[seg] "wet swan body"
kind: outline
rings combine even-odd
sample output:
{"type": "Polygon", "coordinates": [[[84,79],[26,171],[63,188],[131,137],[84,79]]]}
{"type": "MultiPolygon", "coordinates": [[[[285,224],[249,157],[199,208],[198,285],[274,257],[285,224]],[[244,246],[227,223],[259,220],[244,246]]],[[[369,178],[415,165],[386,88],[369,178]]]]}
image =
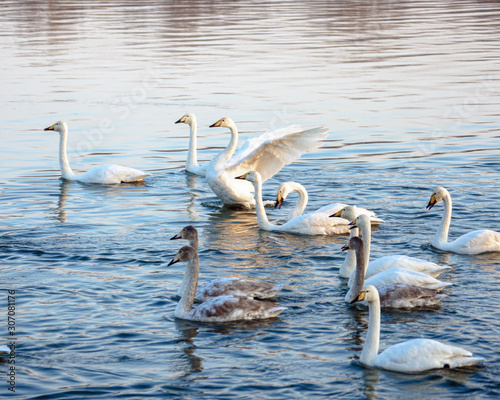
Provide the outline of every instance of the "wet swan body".
{"type": "MultiPolygon", "coordinates": [[[[405,308],[433,306],[443,299],[447,295],[440,293],[440,289],[433,289],[402,283],[394,283],[392,284],[384,284],[377,287],[380,297],[380,304],[382,307],[399,308],[405,308]]],[[[365,260],[363,239],[357,237],[353,237],[346,246],[342,248],[343,251],[350,250],[355,253],[356,261],[356,268],[352,285],[345,297],[345,301],[349,303],[356,299],[363,288],[365,281],[366,260],[365,260]]]]}
{"type": "Polygon", "coordinates": [[[182,319],[204,322],[222,322],[242,320],[249,320],[274,318],[287,308],[278,306],[273,302],[265,300],[257,300],[246,297],[242,297],[230,295],[221,296],[212,298],[198,305],[194,306],[196,292],[199,273],[199,260],[196,250],[190,246],[183,246],[177,253],[167,266],[183,261],[187,262],[186,270],[188,283],[184,288],[179,301],[175,310],[175,317],[182,319]]]}
{"type": "Polygon", "coordinates": [[[364,346],[359,361],[366,366],[406,373],[417,373],[433,369],[471,366],[485,360],[474,356],[471,352],[456,346],[449,345],[430,339],[414,339],[391,346],[379,354],[380,324],[380,317],[381,313],[379,295],[377,289],[373,286],[367,286],[353,302],[366,300],[369,305],[369,323],[364,346]]]}
{"type": "Polygon", "coordinates": [[[59,161],[62,177],[67,180],[83,182],[84,183],[113,184],[142,181],[148,174],[136,169],[112,164],[97,166],[82,174],[76,175],[70,167],[67,155],[67,145],[68,129],[67,125],[64,121],[60,121],[43,130],[48,131],[55,131],[60,134],[59,161]]]}
{"type": "MultiPolygon", "coordinates": [[[[214,297],[225,295],[230,295],[261,299],[269,299],[275,297],[278,292],[283,288],[283,286],[258,280],[231,277],[216,279],[197,287],[195,300],[202,302],[214,297]]],[[[178,234],[171,238],[171,240],[180,239],[188,240],[189,245],[198,251],[198,232],[194,226],[189,225],[183,228],[178,234]]],[[[188,275],[187,269],[179,291],[179,296],[184,291],[184,287],[188,284],[188,275]]]]}
{"type": "Polygon", "coordinates": [[[282,167],[291,163],[305,153],[317,149],[321,144],[321,140],[326,138],[328,129],[321,127],[305,130],[297,125],[265,133],[259,137],[247,140],[238,152],[234,155],[238,142],[238,131],[236,125],[231,119],[226,117],[219,120],[209,127],[225,127],[231,130],[231,139],[226,149],[213,158],[208,165],[206,174],[207,182],[212,190],[225,205],[249,208],[256,206],[252,184],[243,180],[238,181],[233,179],[251,170],[259,171],[264,182],[280,171],[282,167]]]}
{"type": "Polygon", "coordinates": [[[432,245],[436,248],[444,251],[448,251],[460,254],[464,254],[473,255],[488,252],[500,252],[500,233],[495,231],[486,229],[469,232],[461,236],[452,242],[448,242],[448,234],[451,221],[452,209],[452,204],[451,197],[448,191],[442,187],[438,187],[433,192],[426,208],[430,210],[435,204],[442,200],[444,204],[444,212],[438,229],[432,241],[432,245]]]}

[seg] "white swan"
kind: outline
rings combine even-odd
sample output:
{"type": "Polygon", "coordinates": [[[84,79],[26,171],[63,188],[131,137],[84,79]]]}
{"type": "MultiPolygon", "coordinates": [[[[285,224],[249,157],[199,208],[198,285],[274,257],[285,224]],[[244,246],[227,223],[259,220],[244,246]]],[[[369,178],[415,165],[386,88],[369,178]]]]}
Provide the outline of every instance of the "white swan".
{"type": "Polygon", "coordinates": [[[177,305],[175,311],[175,317],[192,321],[209,322],[221,322],[241,320],[246,320],[263,319],[275,317],[287,308],[278,306],[273,302],[265,300],[257,300],[250,298],[230,295],[215,297],[208,300],[193,307],[196,291],[199,272],[199,260],[196,250],[190,246],[183,246],[169,263],[168,266],[181,261],[187,261],[186,274],[189,283],[185,288],[177,305]]]}
{"type": "MultiPolygon", "coordinates": [[[[273,298],[284,286],[262,281],[231,277],[229,278],[221,278],[213,280],[208,283],[197,287],[195,300],[202,302],[214,297],[225,295],[230,295],[262,299],[266,299],[273,298]]],[[[169,240],[182,239],[188,240],[189,245],[198,251],[198,232],[194,226],[189,225],[181,229],[179,233],[169,240]]],[[[187,269],[178,294],[183,292],[188,283],[187,269]]]]}
{"type": "Polygon", "coordinates": [[[369,303],[369,323],[365,343],[359,361],[366,366],[405,373],[416,373],[439,368],[455,368],[475,365],[485,359],[474,356],[471,352],[456,346],[449,345],[430,339],[414,339],[391,346],[379,354],[380,324],[380,317],[381,313],[379,295],[377,289],[373,286],[367,286],[353,302],[365,300],[369,303]]]}
{"type": "MultiPolygon", "coordinates": [[[[431,289],[403,283],[397,283],[393,284],[388,284],[377,287],[380,297],[381,307],[402,308],[423,307],[432,306],[436,304],[447,295],[440,293],[439,289],[431,289]]],[[[356,270],[353,284],[345,297],[346,302],[351,303],[359,294],[363,289],[365,277],[366,261],[364,255],[364,249],[363,240],[358,237],[353,237],[346,246],[342,248],[343,252],[347,250],[354,251],[356,259],[356,270]]]]}
{"type": "Polygon", "coordinates": [[[191,173],[201,176],[206,176],[206,173],[209,162],[206,163],[200,166],[197,160],[197,120],[195,114],[189,113],[183,116],[174,123],[176,124],[181,123],[185,123],[189,125],[190,129],[190,136],[188,148],[188,157],[186,161],[186,170],[191,173]]]}
{"type": "Polygon", "coordinates": [[[444,187],[438,187],[433,192],[426,208],[430,210],[438,201],[443,200],[444,206],[444,212],[438,229],[433,239],[432,244],[434,247],[444,251],[448,251],[460,254],[474,255],[486,252],[500,252],[500,233],[495,231],[485,229],[472,231],[461,236],[452,242],[448,242],[448,233],[450,225],[452,212],[452,201],[449,193],[444,187]]]}
{"type": "MultiPolygon", "coordinates": [[[[299,199],[296,205],[289,214],[288,219],[291,219],[296,217],[302,215],[308,203],[308,199],[309,197],[307,191],[304,186],[296,182],[290,181],[281,184],[277,192],[275,207],[281,208],[288,195],[293,192],[297,192],[299,199]]],[[[334,216],[339,217],[343,209],[349,205],[338,203],[333,203],[322,207],[313,212],[316,213],[322,213],[330,215],[335,214],[334,216]]],[[[380,223],[384,221],[376,216],[375,212],[362,208],[357,208],[358,215],[362,213],[370,215],[372,218],[372,223],[380,223]]]]}
{"type": "Polygon", "coordinates": [[[276,231],[283,232],[306,235],[326,235],[347,233],[350,228],[348,220],[336,217],[330,217],[326,214],[319,213],[305,214],[294,218],[281,225],[275,225],[268,220],[265,210],[262,198],[262,180],[260,174],[256,171],[251,171],[235,179],[245,179],[253,184],[255,192],[255,198],[257,202],[256,211],[259,228],[268,231],[276,231]]]}
{"type": "MultiPolygon", "coordinates": [[[[440,281],[433,279],[427,279],[420,275],[427,275],[431,278],[435,278],[444,271],[451,268],[447,266],[441,266],[432,262],[403,255],[390,255],[381,257],[369,262],[370,257],[371,237],[371,228],[370,221],[365,215],[359,215],[356,219],[353,224],[359,228],[364,241],[365,258],[369,263],[366,270],[365,279],[371,279],[377,275],[379,280],[384,277],[385,280],[391,274],[385,271],[392,270],[392,274],[396,272],[393,268],[399,268],[407,270],[409,272],[399,271],[398,276],[406,273],[414,275],[414,278],[408,277],[408,279],[416,279],[428,281],[433,286],[440,281]]],[[[402,282],[423,286],[415,281],[402,282]]],[[[347,285],[352,286],[352,278],[347,285]]],[[[370,284],[374,284],[376,281],[370,281],[370,284]]],[[[352,270],[356,268],[351,266],[352,270]]],[[[367,280],[366,284],[369,284],[367,280]]]]}
{"type": "Polygon", "coordinates": [[[207,181],[212,190],[226,205],[250,208],[255,206],[252,184],[243,180],[238,181],[233,178],[252,170],[257,171],[261,174],[262,180],[265,181],[277,173],[284,166],[289,164],[306,152],[312,151],[320,147],[322,139],[327,137],[328,128],[320,127],[305,130],[296,125],[281,129],[267,132],[256,138],[247,140],[240,150],[234,155],[238,140],[238,132],[236,124],[228,117],[220,119],[209,127],[228,127],[231,132],[231,139],[226,149],[213,158],[208,165],[206,175],[207,181]]]}
{"type": "Polygon", "coordinates": [[[43,130],[48,131],[55,131],[60,134],[59,161],[62,177],[67,180],[76,181],[87,183],[112,184],[118,184],[124,182],[136,182],[141,181],[150,174],[135,169],[112,164],[97,166],[82,174],[76,175],[70,167],[67,155],[67,145],[68,129],[67,125],[63,120],[58,122],[43,130]]]}

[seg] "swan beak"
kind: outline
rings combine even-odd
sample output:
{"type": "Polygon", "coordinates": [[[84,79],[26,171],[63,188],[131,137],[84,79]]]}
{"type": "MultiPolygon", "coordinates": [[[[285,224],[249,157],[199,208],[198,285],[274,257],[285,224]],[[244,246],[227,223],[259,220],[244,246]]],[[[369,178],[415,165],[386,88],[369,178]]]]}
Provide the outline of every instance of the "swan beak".
{"type": "Polygon", "coordinates": [[[341,248],[341,251],[345,251],[350,250],[349,243],[345,245],[341,248]]]}
{"type": "Polygon", "coordinates": [[[357,223],[357,218],[349,224],[350,228],[351,229],[358,228],[357,223]]]}
{"type": "Polygon", "coordinates": [[[186,115],[184,115],[184,116],[180,118],[180,119],[175,122],[175,124],[181,123],[185,123],[186,117],[186,115]]]}
{"type": "Polygon", "coordinates": [[[284,198],[279,194],[278,193],[277,198],[275,203],[275,207],[273,208],[279,208],[280,210],[284,201],[284,198]]]}
{"type": "Polygon", "coordinates": [[[176,234],[176,235],[170,238],[170,240],[182,239],[182,237],[178,234],[176,234]]]}
{"type": "Polygon", "coordinates": [[[437,202],[435,194],[432,194],[432,195],[426,208],[426,209],[430,210],[437,202]]]}
{"type": "Polygon", "coordinates": [[[328,217],[341,217],[341,215],[344,210],[345,209],[340,209],[340,210],[333,214],[328,217]]]}
{"type": "Polygon", "coordinates": [[[44,131],[48,131],[53,130],[51,131],[55,130],[55,125],[57,124],[54,124],[44,129],[44,131]]]}
{"type": "Polygon", "coordinates": [[[350,304],[352,304],[356,302],[363,301],[365,299],[366,291],[361,291],[363,292],[360,292],[358,296],[351,301],[350,304]]]}
{"type": "Polygon", "coordinates": [[[234,178],[237,179],[242,179],[242,180],[246,179],[246,178],[248,174],[248,172],[240,176],[234,178]]]}
{"type": "Polygon", "coordinates": [[[167,266],[167,267],[172,265],[180,261],[177,256],[177,254],[169,263],[167,266]]]}
{"type": "Polygon", "coordinates": [[[221,119],[219,120],[213,124],[209,126],[210,128],[215,127],[220,127],[222,123],[223,119],[221,119]]]}

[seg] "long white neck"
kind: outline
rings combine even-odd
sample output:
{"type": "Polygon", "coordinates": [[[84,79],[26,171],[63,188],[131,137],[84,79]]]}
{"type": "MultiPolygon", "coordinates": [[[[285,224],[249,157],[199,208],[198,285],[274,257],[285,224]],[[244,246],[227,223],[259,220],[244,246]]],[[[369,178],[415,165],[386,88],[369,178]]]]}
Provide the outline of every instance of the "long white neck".
{"type": "Polygon", "coordinates": [[[189,125],[190,127],[190,137],[188,151],[188,157],[186,163],[186,169],[188,170],[193,169],[199,167],[197,159],[197,121],[195,115],[191,116],[191,121],[189,125]]]}
{"type": "Polygon", "coordinates": [[[186,270],[182,284],[181,283],[182,290],[180,294],[181,298],[178,303],[175,310],[175,315],[180,318],[181,318],[192,310],[195,298],[198,281],[199,271],[199,259],[197,253],[192,259],[187,262],[186,270]]]}
{"type": "Polygon", "coordinates": [[[294,182],[293,182],[289,185],[291,185],[292,189],[298,193],[299,198],[297,203],[293,210],[290,212],[289,216],[289,220],[298,216],[302,215],[308,203],[308,194],[306,190],[301,184],[294,182]]]}
{"type": "Polygon", "coordinates": [[[259,227],[264,230],[271,230],[277,226],[272,224],[268,219],[263,202],[262,197],[262,181],[260,175],[257,175],[257,182],[252,182],[254,187],[255,192],[256,208],[257,219],[259,227]]]}
{"type": "Polygon", "coordinates": [[[225,149],[215,157],[211,160],[212,168],[221,169],[227,162],[232,156],[235,153],[238,142],[238,131],[236,125],[232,121],[228,127],[231,132],[231,138],[229,143],[225,149]]]}
{"type": "Polygon", "coordinates": [[[379,349],[380,331],[380,316],[381,312],[380,305],[380,301],[378,293],[374,301],[369,302],[369,324],[367,332],[365,344],[362,351],[360,358],[360,362],[366,365],[370,366],[374,366],[374,361],[378,354],[379,349]]]}
{"type": "Polygon", "coordinates": [[[59,132],[60,136],[59,155],[59,161],[61,173],[63,178],[69,180],[74,180],[75,175],[70,166],[67,155],[67,142],[68,132],[67,127],[64,126],[61,132],[59,132]]]}
{"type": "Polygon", "coordinates": [[[451,197],[447,191],[447,193],[443,200],[444,206],[444,212],[440,224],[436,233],[433,239],[433,245],[438,247],[448,242],[448,238],[449,228],[451,222],[452,208],[452,202],[451,197]]]}
{"type": "Polygon", "coordinates": [[[362,290],[364,285],[364,279],[366,271],[366,261],[364,257],[363,244],[359,243],[359,244],[354,251],[356,262],[355,267],[354,278],[351,286],[348,292],[345,297],[345,301],[349,303],[354,300],[362,290]]]}
{"type": "Polygon", "coordinates": [[[364,255],[365,261],[368,266],[370,258],[371,238],[371,223],[369,217],[365,218],[363,216],[362,220],[361,227],[360,225],[362,240],[363,238],[364,250],[364,255]]]}
{"type": "MultiPolygon", "coordinates": [[[[350,249],[346,251],[346,256],[340,269],[339,274],[342,278],[349,278],[356,268],[356,254],[354,250],[350,249]]],[[[354,237],[359,236],[359,228],[352,228],[350,231],[350,238],[354,237]]]]}

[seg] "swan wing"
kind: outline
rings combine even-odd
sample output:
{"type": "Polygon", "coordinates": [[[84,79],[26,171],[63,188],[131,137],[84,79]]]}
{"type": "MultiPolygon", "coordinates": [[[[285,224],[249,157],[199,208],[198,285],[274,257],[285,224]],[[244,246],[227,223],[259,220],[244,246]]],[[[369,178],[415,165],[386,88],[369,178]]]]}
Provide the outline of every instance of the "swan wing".
{"type": "Polygon", "coordinates": [[[401,283],[437,289],[450,285],[451,283],[441,281],[422,273],[398,267],[395,268],[387,269],[365,280],[365,286],[371,285],[378,287],[388,284],[401,283]]]}
{"type": "Polygon", "coordinates": [[[391,268],[399,267],[427,274],[433,277],[437,277],[441,272],[452,268],[447,266],[441,266],[432,262],[407,256],[403,255],[390,255],[381,257],[370,262],[366,270],[365,279],[391,268]]]}
{"type": "Polygon", "coordinates": [[[452,251],[461,254],[478,254],[486,252],[500,252],[500,233],[495,231],[485,229],[483,230],[478,230],[466,233],[452,242],[448,243],[444,246],[442,246],[444,250],[452,251]]]}
{"type": "Polygon", "coordinates": [[[443,299],[446,295],[439,292],[439,289],[431,289],[413,285],[401,284],[391,284],[378,287],[377,290],[379,291],[381,307],[400,308],[405,308],[420,307],[433,306],[443,299]]]}
{"type": "Polygon", "coordinates": [[[245,146],[229,160],[225,167],[225,172],[234,177],[241,175],[252,170],[259,172],[263,182],[277,173],[282,167],[291,163],[305,153],[315,150],[321,146],[321,140],[326,138],[329,129],[321,127],[303,130],[299,126],[290,131],[286,130],[286,133],[275,137],[269,133],[263,135],[269,135],[269,138],[265,140],[255,149],[254,145],[245,146]]]}
{"type": "Polygon", "coordinates": [[[471,352],[456,346],[449,345],[430,339],[414,339],[389,347],[375,358],[375,366],[384,369],[408,373],[412,373],[446,367],[453,368],[473,365],[482,360],[481,358],[473,357],[471,352]]]}
{"type": "Polygon", "coordinates": [[[123,182],[129,182],[142,181],[148,174],[136,169],[112,164],[108,164],[95,167],[84,173],[75,177],[78,181],[86,183],[115,184],[123,182]]]}
{"type": "Polygon", "coordinates": [[[195,321],[210,322],[217,322],[243,320],[248,320],[272,318],[276,316],[286,309],[286,307],[281,307],[270,301],[250,299],[246,297],[230,296],[220,296],[208,300],[195,307],[186,315],[182,318],[195,321]]]}
{"type": "Polygon", "coordinates": [[[348,232],[350,231],[349,221],[343,218],[337,217],[330,217],[326,214],[314,213],[309,213],[294,218],[279,226],[276,230],[283,231],[290,233],[309,235],[323,235],[340,234],[348,232]]]}
{"type": "Polygon", "coordinates": [[[196,295],[196,300],[204,301],[210,298],[217,297],[223,295],[229,295],[262,299],[274,297],[278,291],[282,289],[283,285],[277,285],[263,281],[243,279],[233,277],[231,278],[220,278],[198,287],[196,295]]]}

